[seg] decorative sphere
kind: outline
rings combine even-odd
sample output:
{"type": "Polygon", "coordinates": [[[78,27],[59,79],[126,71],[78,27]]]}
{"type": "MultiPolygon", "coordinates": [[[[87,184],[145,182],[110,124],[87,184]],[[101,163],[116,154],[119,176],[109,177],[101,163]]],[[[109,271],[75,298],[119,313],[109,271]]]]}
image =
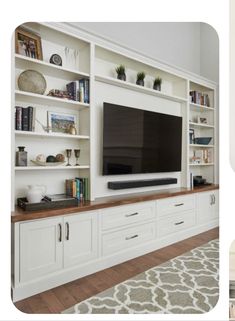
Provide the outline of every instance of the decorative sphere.
{"type": "Polygon", "coordinates": [[[56,159],[53,155],[49,155],[46,159],[46,162],[55,162],[56,160],[56,159]]]}
{"type": "Polygon", "coordinates": [[[36,156],[36,161],[42,162],[46,162],[46,158],[45,155],[41,154],[40,154],[36,156]]]}
{"type": "Polygon", "coordinates": [[[62,154],[57,154],[56,157],[56,161],[59,162],[64,162],[65,160],[65,156],[62,154]]]}

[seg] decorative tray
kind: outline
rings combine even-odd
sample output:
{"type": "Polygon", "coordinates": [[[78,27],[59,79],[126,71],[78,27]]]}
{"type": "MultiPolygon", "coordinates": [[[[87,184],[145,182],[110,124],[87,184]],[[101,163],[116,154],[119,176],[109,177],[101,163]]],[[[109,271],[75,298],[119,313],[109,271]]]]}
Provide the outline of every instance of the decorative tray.
{"type": "Polygon", "coordinates": [[[61,162],[44,162],[33,160],[30,161],[36,165],[41,166],[57,166],[65,164],[65,161],[61,162]]]}
{"type": "Polygon", "coordinates": [[[41,202],[37,203],[28,203],[27,198],[18,198],[17,201],[17,205],[24,210],[29,211],[35,211],[39,210],[52,209],[63,208],[71,206],[77,206],[79,203],[77,199],[76,198],[72,198],[64,200],[60,200],[50,201],[45,198],[42,199],[41,202]]]}

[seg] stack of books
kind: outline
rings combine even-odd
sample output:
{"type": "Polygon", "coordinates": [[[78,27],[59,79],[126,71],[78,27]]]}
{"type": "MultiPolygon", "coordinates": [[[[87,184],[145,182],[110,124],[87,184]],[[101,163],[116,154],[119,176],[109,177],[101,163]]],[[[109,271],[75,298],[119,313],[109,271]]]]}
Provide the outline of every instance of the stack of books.
{"type": "Polygon", "coordinates": [[[73,98],[73,100],[78,101],[84,103],[89,103],[89,79],[84,79],[86,78],[74,81],[73,81],[67,84],[66,87],[68,92],[73,98]]]}
{"type": "Polygon", "coordinates": [[[65,187],[66,195],[69,196],[77,198],[77,200],[81,202],[90,200],[89,199],[89,179],[87,178],[77,178],[73,179],[66,179],[65,182],[65,187]]]}
{"type": "Polygon", "coordinates": [[[28,131],[34,131],[35,127],[35,108],[30,106],[23,108],[25,107],[16,106],[15,109],[15,130],[28,131]]]}
{"type": "Polygon", "coordinates": [[[197,104],[209,107],[210,105],[209,98],[208,94],[206,94],[196,91],[190,91],[191,102],[197,104]]]}

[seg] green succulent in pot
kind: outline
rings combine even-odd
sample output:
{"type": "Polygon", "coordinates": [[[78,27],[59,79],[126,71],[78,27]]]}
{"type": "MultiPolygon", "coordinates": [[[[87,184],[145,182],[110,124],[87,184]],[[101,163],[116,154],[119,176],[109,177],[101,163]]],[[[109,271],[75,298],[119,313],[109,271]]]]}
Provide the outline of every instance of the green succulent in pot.
{"type": "Polygon", "coordinates": [[[144,86],[144,80],[146,75],[145,72],[139,72],[137,73],[137,77],[136,84],[139,85],[144,86]]]}
{"type": "Polygon", "coordinates": [[[162,78],[158,77],[157,76],[154,80],[153,89],[161,91],[162,78]]]}
{"type": "Polygon", "coordinates": [[[121,64],[122,65],[117,66],[115,70],[116,70],[117,75],[117,79],[121,80],[126,81],[125,66],[121,64]]]}

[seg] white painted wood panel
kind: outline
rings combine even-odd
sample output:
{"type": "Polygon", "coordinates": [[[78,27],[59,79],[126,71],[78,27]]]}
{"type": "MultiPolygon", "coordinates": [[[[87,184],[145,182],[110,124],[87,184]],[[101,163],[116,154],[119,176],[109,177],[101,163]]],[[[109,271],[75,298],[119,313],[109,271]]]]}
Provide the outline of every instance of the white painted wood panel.
{"type": "Polygon", "coordinates": [[[45,276],[58,270],[62,269],[63,257],[63,253],[62,238],[60,241],[60,227],[62,232],[62,218],[60,217],[46,219],[33,221],[20,224],[20,267],[19,265],[20,273],[20,282],[22,283],[45,276]]]}

